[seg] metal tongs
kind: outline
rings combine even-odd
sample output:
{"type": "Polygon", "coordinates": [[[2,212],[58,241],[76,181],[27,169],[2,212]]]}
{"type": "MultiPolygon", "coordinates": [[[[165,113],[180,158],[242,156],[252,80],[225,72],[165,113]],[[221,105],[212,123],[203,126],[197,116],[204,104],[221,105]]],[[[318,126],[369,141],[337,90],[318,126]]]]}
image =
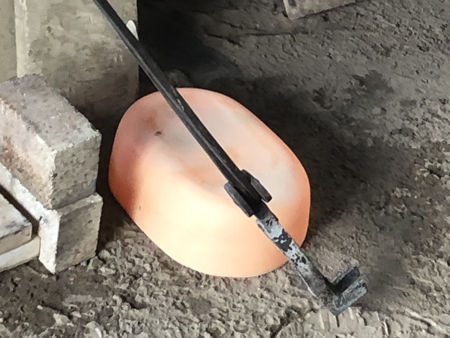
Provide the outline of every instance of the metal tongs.
{"type": "Polygon", "coordinates": [[[162,95],[187,128],[228,181],[224,187],[231,198],[242,210],[248,217],[255,216],[257,225],[284,254],[295,267],[312,295],[313,295],[336,316],[349,307],[367,292],[366,284],[360,277],[359,269],[354,265],[335,280],[331,282],[321,273],[313,262],[285,230],[266,204],[271,200],[271,195],[256,178],[246,171],[239,169],[203,124],[188,104],[170,82],[149,53],[127,27],[107,0],[94,0],[94,1],[122,39],[130,51],[137,59],[142,69],[162,95]]]}

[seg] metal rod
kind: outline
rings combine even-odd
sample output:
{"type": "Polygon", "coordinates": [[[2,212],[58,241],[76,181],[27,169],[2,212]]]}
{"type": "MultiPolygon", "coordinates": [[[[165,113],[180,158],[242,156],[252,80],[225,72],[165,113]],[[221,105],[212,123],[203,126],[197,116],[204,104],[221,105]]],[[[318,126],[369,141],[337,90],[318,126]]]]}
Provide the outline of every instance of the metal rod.
{"type": "Polygon", "coordinates": [[[216,165],[223,175],[246,199],[254,207],[260,204],[261,198],[257,192],[224,150],[200,120],[177,90],[170,82],[149,53],[129,30],[123,21],[112,7],[107,0],[94,0],[100,9],[124,42],[133,55],[136,57],[142,69],[167,101],[176,114],[177,114],[189,131],[216,165]]]}

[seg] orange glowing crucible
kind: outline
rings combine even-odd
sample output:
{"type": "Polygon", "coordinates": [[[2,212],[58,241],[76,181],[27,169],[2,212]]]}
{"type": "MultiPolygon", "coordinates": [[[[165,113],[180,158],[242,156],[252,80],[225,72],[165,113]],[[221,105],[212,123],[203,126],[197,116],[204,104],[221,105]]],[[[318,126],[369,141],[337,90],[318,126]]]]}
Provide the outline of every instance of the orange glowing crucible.
{"type": "MultiPolygon", "coordinates": [[[[165,101],[161,94],[157,92],[144,97],[131,106],[122,119],[117,131],[112,152],[109,171],[109,182],[112,193],[133,220],[162,250],[176,261],[195,270],[212,275],[232,277],[248,277],[258,275],[274,270],[286,262],[285,256],[264,234],[258,227],[253,218],[248,218],[233,202],[224,190],[225,179],[165,101]]],[[[308,227],[310,204],[310,189],[306,172],[294,154],[277,135],[247,109],[231,98],[211,91],[189,88],[178,90],[213,135],[239,167],[248,171],[264,185],[273,197],[270,207],[278,217],[286,230],[299,245],[304,241],[308,227]]]]}

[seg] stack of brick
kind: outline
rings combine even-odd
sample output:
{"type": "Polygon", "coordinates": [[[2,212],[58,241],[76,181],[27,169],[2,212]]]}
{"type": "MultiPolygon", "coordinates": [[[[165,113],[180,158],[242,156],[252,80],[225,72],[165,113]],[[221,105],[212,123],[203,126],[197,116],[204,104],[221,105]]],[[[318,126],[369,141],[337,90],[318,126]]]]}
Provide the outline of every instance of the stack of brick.
{"type": "Polygon", "coordinates": [[[27,212],[37,222],[37,234],[40,239],[39,259],[50,272],[57,272],[90,258],[95,254],[102,203],[102,199],[95,191],[101,137],[84,116],[74,109],[68,101],[47,85],[41,76],[30,75],[0,84],[0,184],[27,212]]]}
{"type": "Polygon", "coordinates": [[[32,226],[30,222],[11,204],[0,194],[0,271],[1,271],[11,268],[28,261],[30,259],[36,257],[39,253],[39,237],[32,238],[32,226]]]}

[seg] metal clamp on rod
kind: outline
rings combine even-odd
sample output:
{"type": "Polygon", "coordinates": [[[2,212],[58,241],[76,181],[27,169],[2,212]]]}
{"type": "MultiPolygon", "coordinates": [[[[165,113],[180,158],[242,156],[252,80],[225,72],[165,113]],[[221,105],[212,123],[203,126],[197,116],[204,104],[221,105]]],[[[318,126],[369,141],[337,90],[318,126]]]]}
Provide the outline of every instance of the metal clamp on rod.
{"type": "Polygon", "coordinates": [[[262,201],[268,202],[273,198],[270,194],[260,182],[255,177],[245,170],[241,171],[247,181],[255,190],[259,196],[259,200],[255,201],[246,199],[244,195],[239,192],[230,182],[227,182],[224,187],[226,191],[237,206],[249,217],[255,215],[263,205],[262,201]]]}

